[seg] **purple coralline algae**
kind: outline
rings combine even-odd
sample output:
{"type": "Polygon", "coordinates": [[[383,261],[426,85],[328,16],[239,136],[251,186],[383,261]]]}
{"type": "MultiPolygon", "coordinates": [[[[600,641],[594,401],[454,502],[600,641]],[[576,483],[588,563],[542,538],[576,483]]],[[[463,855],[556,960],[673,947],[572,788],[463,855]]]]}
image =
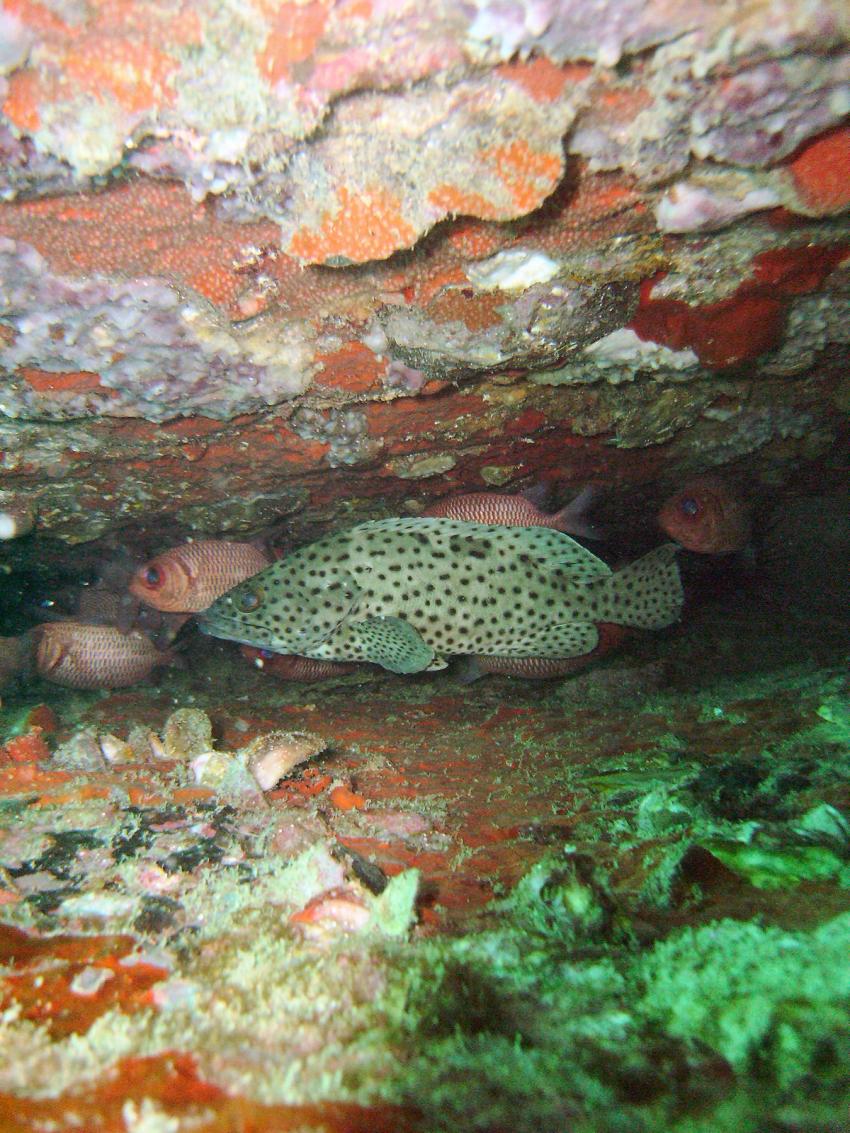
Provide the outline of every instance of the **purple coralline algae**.
{"type": "Polygon", "coordinates": [[[297,325],[287,325],[266,337],[265,328],[234,329],[203,297],[156,278],[127,281],[94,276],[84,280],[57,276],[31,246],[0,237],[0,280],[8,281],[0,293],[0,319],[14,329],[15,341],[0,347],[0,364],[11,370],[31,366],[53,371],[76,370],[99,374],[99,386],[93,390],[73,393],[65,399],[44,398],[22,379],[13,379],[4,392],[3,413],[12,418],[44,417],[71,418],[96,415],[139,416],[155,422],[199,412],[209,417],[227,417],[278,403],[301,393],[309,380],[309,356],[298,335],[297,325]]]}

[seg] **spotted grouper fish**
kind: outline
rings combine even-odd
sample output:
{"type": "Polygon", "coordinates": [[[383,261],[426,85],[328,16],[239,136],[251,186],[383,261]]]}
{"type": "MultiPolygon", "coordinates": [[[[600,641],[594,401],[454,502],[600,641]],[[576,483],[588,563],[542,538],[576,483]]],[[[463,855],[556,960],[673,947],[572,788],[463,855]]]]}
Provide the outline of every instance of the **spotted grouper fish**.
{"type": "Polygon", "coordinates": [[[330,660],[374,662],[398,674],[443,668],[451,656],[461,654],[510,657],[567,658],[591,653],[599,642],[597,623],[607,622],[640,628],[661,628],[677,620],[683,599],[673,544],[664,545],[616,572],[568,535],[545,528],[496,526],[437,518],[375,520],[326,537],[292,553],[219,598],[198,620],[202,629],[211,635],[280,652],[330,660]]]}

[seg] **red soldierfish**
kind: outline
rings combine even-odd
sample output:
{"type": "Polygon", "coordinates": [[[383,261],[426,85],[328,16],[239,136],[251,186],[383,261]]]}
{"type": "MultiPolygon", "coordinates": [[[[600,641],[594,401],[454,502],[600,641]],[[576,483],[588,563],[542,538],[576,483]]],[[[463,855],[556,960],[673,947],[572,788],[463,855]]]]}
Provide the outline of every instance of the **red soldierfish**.
{"type": "Polygon", "coordinates": [[[605,622],[597,624],[599,639],[595,648],[585,655],[571,658],[550,658],[540,657],[518,658],[499,656],[475,656],[471,658],[471,671],[466,680],[470,681],[481,675],[488,674],[514,676],[529,679],[544,679],[566,676],[581,669],[617,647],[631,632],[627,627],[605,622]]]}
{"type": "Polygon", "coordinates": [[[661,529],[684,548],[702,554],[727,554],[741,551],[748,543],[752,534],[750,506],[720,477],[707,475],[690,480],[680,491],[666,500],[658,514],[657,521],[661,529]]]}
{"type": "Polygon", "coordinates": [[[568,504],[554,513],[542,512],[528,493],[505,495],[493,492],[468,493],[444,498],[428,506],[421,514],[425,517],[438,517],[487,524],[523,527],[542,526],[586,538],[599,538],[601,533],[584,517],[598,490],[591,485],[584,489],[568,504]]]}
{"type": "Polygon", "coordinates": [[[77,612],[70,620],[97,625],[113,625],[124,634],[135,628],[150,637],[160,650],[172,642],[180,629],[192,615],[181,613],[173,613],[157,610],[140,602],[138,598],[126,591],[127,582],[124,583],[124,592],[120,593],[98,584],[81,590],[76,604],[77,612]]]}
{"type": "Polygon", "coordinates": [[[317,659],[291,654],[278,654],[270,651],[242,645],[239,649],[243,656],[265,672],[281,679],[308,682],[348,675],[363,667],[355,662],[341,662],[317,659]]]}
{"type": "Polygon", "coordinates": [[[113,626],[98,626],[68,621],[44,624],[33,631],[37,641],[36,664],[39,675],[52,682],[75,689],[104,689],[125,687],[145,680],[156,666],[168,663],[171,659],[171,653],[158,651],[150,639],[138,631],[123,633],[113,626]]]}
{"type": "Polygon", "coordinates": [[[147,563],[135,573],[129,585],[130,592],[144,603],[161,611],[177,613],[195,613],[205,610],[217,598],[241,582],[262,570],[270,564],[270,558],[254,544],[219,540],[198,540],[169,549],[147,563]]]}

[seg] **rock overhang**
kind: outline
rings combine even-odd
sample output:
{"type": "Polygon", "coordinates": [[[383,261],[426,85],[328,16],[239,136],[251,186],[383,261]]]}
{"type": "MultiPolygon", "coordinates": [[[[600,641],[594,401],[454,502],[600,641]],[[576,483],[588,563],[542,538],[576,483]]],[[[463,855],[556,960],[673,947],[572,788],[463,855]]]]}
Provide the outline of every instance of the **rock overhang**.
{"type": "Polygon", "coordinates": [[[802,467],[834,465],[846,428],[847,167],[850,54],[842,5],[756,5],[732,19],[713,5],[611,5],[590,23],[582,4],[401,5],[390,14],[372,4],[255,4],[235,9],[185,0],[140,22],[129,7],[95,4],[73,18],[22,3],[4,9],[0,279],[0,363],[4,371],[4,489],[34,498],[39,532],[74,542],[111,535],[130,524],[208,533],[259,530],[280,515],[297,515],[303,527],[417,506],[449,491],[557,480],[568,489],[593,479],[631,496],[695,470],[721,466],[762,484],[786,480],[802,467]]]}

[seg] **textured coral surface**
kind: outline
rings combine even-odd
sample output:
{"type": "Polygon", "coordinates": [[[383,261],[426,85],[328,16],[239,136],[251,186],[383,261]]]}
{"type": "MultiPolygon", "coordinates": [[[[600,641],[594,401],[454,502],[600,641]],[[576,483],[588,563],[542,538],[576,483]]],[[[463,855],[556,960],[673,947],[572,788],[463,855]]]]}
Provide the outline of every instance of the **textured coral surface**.
{"type": "Polygon", "coordinates": [[[0,0],[0,534],[0,956],[0,1133],[232,1133],[237,1130],[355,1133],[656,1133],[841,1133],[850,1109],[850,787],[847,653],[850,364],[850,11],[837,0],[0,0]],[[551,512],[594,484],[587,525],[614,566],[659,543],[658,506],[673,492],[693,519],[693,484],[709,480],[754,535],[735,555],[680,554],[687,598],[681,623],[659,634],[628,636],[616,625],[595,656],[568,659],[569,677],[533,683],[463,667],[405,678],[364,667],[311,684],[305,663],[202,637],[193,622],[131,603],[126,583],[152,556],[189,538],[249,539],[271,555],[362,519],[415,514],[461,492],[537,490],[551,512]],[[121,691],[68,689],[34,676],[39,621],[147,632],[156,672],[121,691]]]}
{"type": "Polygon", "coordinates": [[[468,686],[451,673],[409,679],[363,672],[319,685],[290,684],[240,661],[234,647],[193,641],[191,669],[167,672],[159,684],[109,695],[32,684],[1,711],[0,821],[0,1128],[12,1130],[133,1129],[419,1131],[559,1128],[565,1111],[576,1129],[762,1129],[771,1113],[793,1109],[795,1128],[831,1128],[850,1098],[846,1054],[849,993],[845,959],[850,937],[847,621],[813,631],[809,606],[785,607],[780,596],[696,577],[685,622],[662,636],[633,641],[603,666],[543,686],[492,678],[468,686]],[[321,742],[273,788],[261,791],[245,753],[306,731],[321,742]]]}
{"type": "Polygon", "coordinates": [[[774,481],[803,462],[823,467],[842,440],[841,415],[846,411],[849,55],[846,5],[836,2],[728,4],[488,2],[385,5],[368,0],[226,3],[192,0],[144,5],[102,0],[83,5],[6,0],[0,9],[0,445],[4,488],[28,495],[36,506],[38,531],[76,542],[110,534],[128,522],[161,529],[258,531],[274,517],[297,512],[307,528],[336,511],[379,514],[377,499],[415,506],[449,490],[559,480],[567,489],[589,478],[619,487],[745,460],[750,478],[774,481]]]}

